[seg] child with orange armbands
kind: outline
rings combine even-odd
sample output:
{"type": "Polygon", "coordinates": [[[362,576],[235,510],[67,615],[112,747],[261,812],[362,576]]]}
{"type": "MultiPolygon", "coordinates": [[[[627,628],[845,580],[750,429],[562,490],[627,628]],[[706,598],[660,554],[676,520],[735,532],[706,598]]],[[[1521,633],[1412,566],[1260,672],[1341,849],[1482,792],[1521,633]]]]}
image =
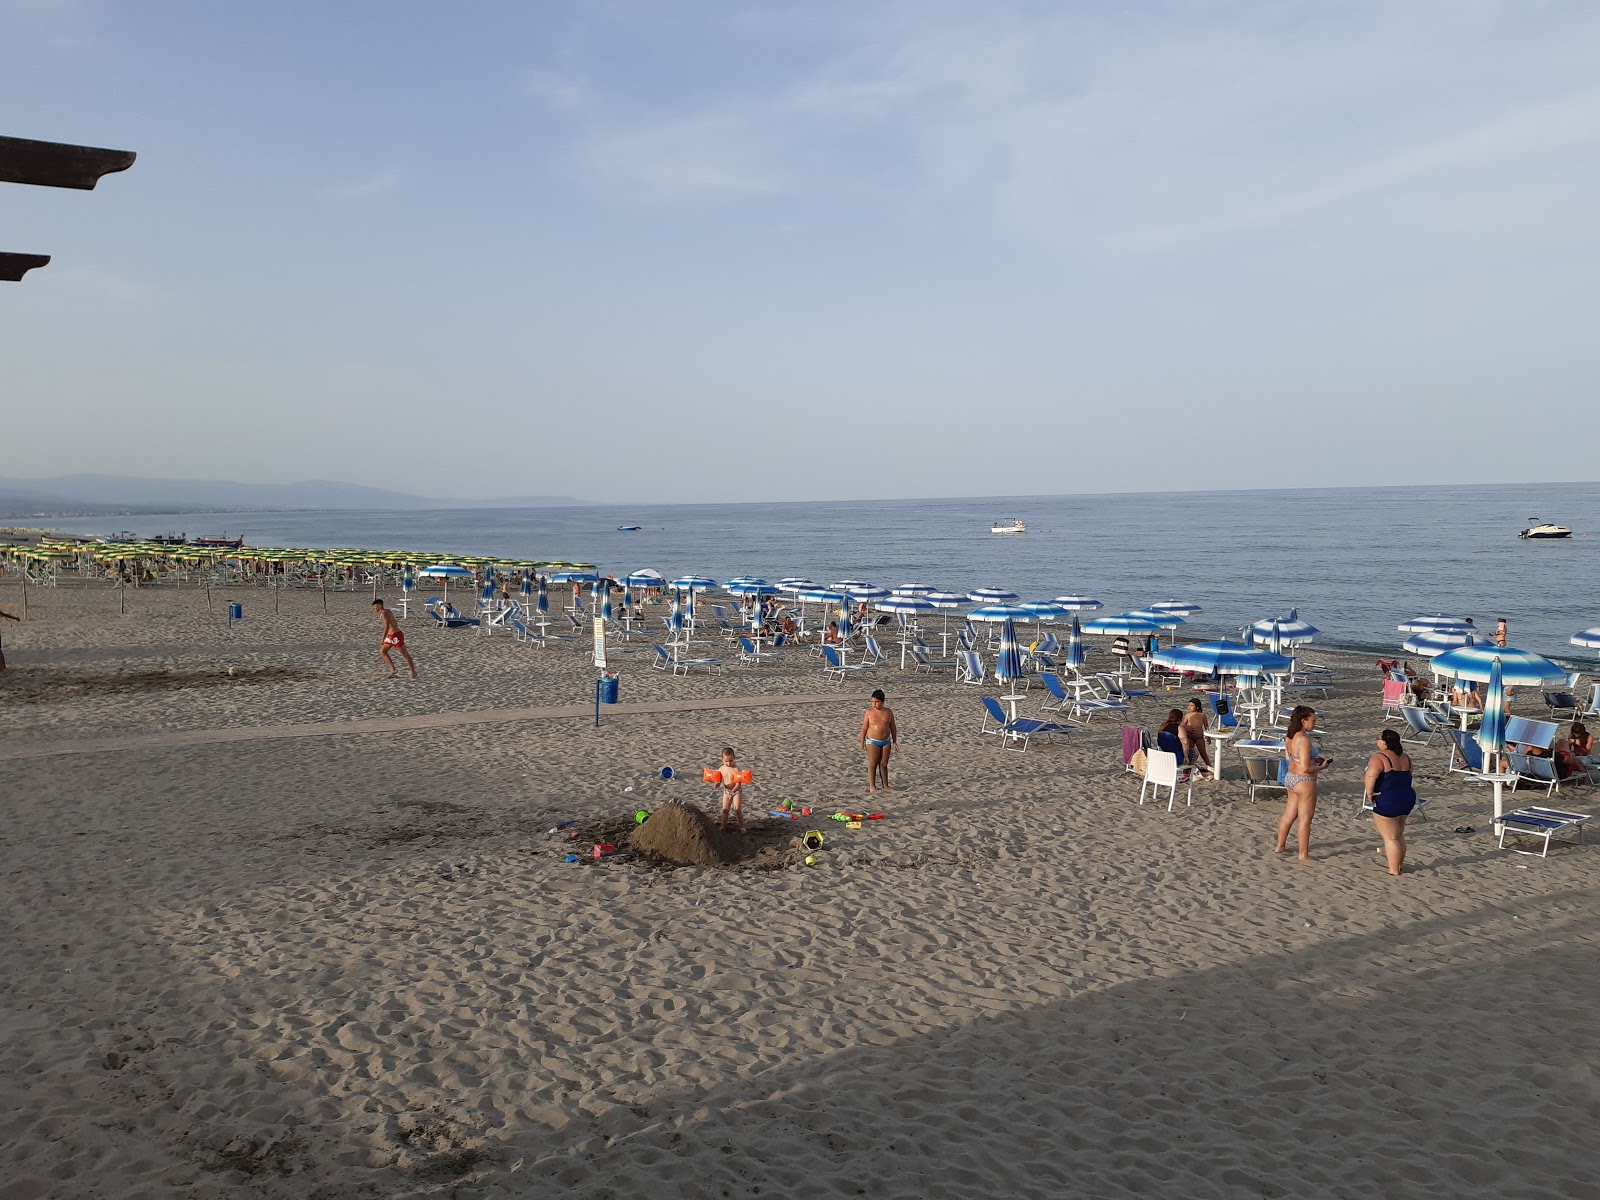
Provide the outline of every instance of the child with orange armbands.
{"type": "Polygon", "coordinates": [[[739,770],[736,765],[735,751],[730,747],[723,747],[721,754],[722,766],[705,772],[706,779],[721,788],[721,806],[719,822],[719,830],[726,830],[731,810],[740,832],[746,832],[742,809],[742,786],[750,777],[750,772],[739,770]]]}

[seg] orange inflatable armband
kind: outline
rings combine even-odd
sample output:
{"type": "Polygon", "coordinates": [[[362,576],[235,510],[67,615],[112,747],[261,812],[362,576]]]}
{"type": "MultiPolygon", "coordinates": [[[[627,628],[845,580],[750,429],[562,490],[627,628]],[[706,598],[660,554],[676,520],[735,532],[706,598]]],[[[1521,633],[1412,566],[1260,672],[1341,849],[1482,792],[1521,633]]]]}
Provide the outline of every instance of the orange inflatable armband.
{"type": "Polygon", "coordinates": [[[748,769],[738,772],[737,777],[738,781],[742,784],[749,784],[753,783],[753,772],[748,769]]]}
{"type": "Polygon", "coordinates": [[[703,771],[703,781],[710,783],[721,783],[722,779],[720,768],[705,768],[703,771]]]}

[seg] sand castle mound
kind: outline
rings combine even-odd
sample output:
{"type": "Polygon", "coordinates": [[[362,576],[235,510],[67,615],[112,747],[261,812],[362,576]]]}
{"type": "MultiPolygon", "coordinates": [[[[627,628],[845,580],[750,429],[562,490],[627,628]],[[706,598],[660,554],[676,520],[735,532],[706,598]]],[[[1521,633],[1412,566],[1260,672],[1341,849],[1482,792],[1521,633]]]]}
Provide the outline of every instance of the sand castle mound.
{"type": "Polygon", "coordinates": [[[629,835],[628,847],[638,853],[684,866],[724,867],[732,864],[738,856],[727,835],[720,832],[712,820],[695,808],[676,802],[663,805],[629,835]]]}

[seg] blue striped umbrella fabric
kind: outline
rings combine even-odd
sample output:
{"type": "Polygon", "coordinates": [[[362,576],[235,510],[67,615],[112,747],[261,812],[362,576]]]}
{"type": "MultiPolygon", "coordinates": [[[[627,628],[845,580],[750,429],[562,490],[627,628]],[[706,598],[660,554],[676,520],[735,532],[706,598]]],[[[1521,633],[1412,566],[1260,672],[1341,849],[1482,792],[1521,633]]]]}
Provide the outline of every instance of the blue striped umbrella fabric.
{"type": "Polygon", "coordinates": [[[1012,620],[1007,618],[1002,622],[1000,648],[996,659],[995,674],[997,679],[1006,682],[1020,679],[1023,674],[1020,647],[1012,620]]]}
{"type": "Polygon", "coordinates": [[[1492,770],[1498,763],[1491,765],[1489,755],[1500,756],[1505,752],[1505,740],[1507,717],[1504,680],[1501,659],[1496,655],[1491,663],[1483,700],[1483,712],[1477,739],[1484,756],[1486,767],[1492,770]]]}
{"type": "Polygon", "coordinates": [[[1003,604],[992,604],[973,610],[968,616],[968,620],[978,622],[997,623],[1029,619],[1030,615],[1026,610],[1018,606],[1003,604]]]}
{"type": "Polygon", "coordinates": [[[468,569],[455,564],[437,564],[423,569],[419,574],[424,578],[441,578],[445,579],[471,577],[473,573],[468,569]]]}
{"type": "Polygon", "coordinates": [[[626,587],[633,588],[649,588],[653,587],[664,588],[667,582],[659,572],[652,569],[646,568],[634,572],[624,578],[623,582],[626,587]]]}
{"type": "Polygon", "coordinates": [[[552,572],[549,577],[550,581],[554,583],[594,582],[600,577],[598,571],[569,568],[552,572]]]}
{"type": "Polygon", "coordinates": [[[409,592],[415,589],[416,583],[411,567],[408,565],[402,570],[401,587],[403,592],[409,592]]]}
{"type": "Polygon", "coordinates": [[[1016,607],[1023,609],[1036,621],[1052,621],[1064,618],[1070,615],[1071,611],[1064,606],[1052,601],[1023,602],[1016,607]]]}
{"type": "Polygon", "coordinates": [[[892,594],[896,596],[909,597],[924,597],[938,590],[931,586],[919,583],[906,583],[892,589],[892,594]]]}
{"type": "Polygon", "coordinates": [[[496,587],[494,579],[492,575],[486,575],[485,580],[480,592],[480,598],[485,601],[489,601],[493,599],[496,591],[496,587]]]}
{"type": "Polygon", "coordinates": [[[1103,635],[1137,635],[1142,636],[1161,633],[1161,626],[1151,621],[1126,614],[1094,618],[1082,625],[1081,630],[1084,634],[1103,635]]]}
{"type": "Polygon", "coordinates": [[[1084,665],[1086,659],[1083,635],[1078,616],[1074,613],[1072,617],[1065,657],[1066,665],[1076,668],[1084,665]]]}
{"type": "Polygon", "coordinates": [[[780,590],[793,593],[816,588],[816,584],[808,578],[800,577],[786,577],[779,580],[777,586],[780,590]]]}
{"type": "Polygon", "coordinates": [[[669,586],[680,591],[692,592],[713,589],[718,586],[716,581],[706,577],[689,575],[672,581],[669,586]]]}
{"type": "Polygon", "coordinates": [[[849,607],[848,603],[840,603],[837,627],[838,640],[842,643],[850,637],[852,630],[849,607]]]}
{"type": "Polygon", "coordinates": [[[1434,658],[1429,669],[1436,675],[1484,682],[1490,680],[1493,668],[1498,670],[1505,686],[1540,686],[1565,682],[1567,675],[1566,669],[1537,654],[1514,648],[1480,644],[1455,648],[1434,658]]]}
{"type": "Polygon", "coordinates": [[[1398,631],[1408,633],[1465,632],[1469,633],[1474,631],[1473,625],[1465,618],[1447,616],[1443,614],[1434,614],[1430,616],[1419,616],[1399,625],[1398,631]]]}
{"type": "Polygon", "coordinates": [[[1174,628],[1185,623],[1183,617],[1177,614],[1151,609],[1131,610],[1124,615],[1143,619],[1163,628],[1174,628]]]}
{"type": "Polygon", "coordinates": [[[1570,644],[1585,648],[1600,648],[1600,627],[1594,627],[1573,635],[1570,640],[1570,644]]]}
{"type": "Polygon", "coordinates": [[[537,612],[541,614],[548,614],[549,604],[546,578],[542,576],[536,576],[536,596],[535,607],[537,612]]]}
{"type": "Polygon", "coordinates": [[[1291,645],[1314,640],[1321,633],[1317,628],[1298,618],[1297,610],[1291,609],[1287,617],[1267,618],[1254,622],[1248,629],[1250,637],[1257,645],[1265,645],[1270,635],[1272,626],[1277,623],[1281,644],[1291,645]]]}
{"type": "Polygon", "coordinates": [[[797,592],[796,598],[803,603],[818,602],[816,603],[830,604],[839,603],[845,599],[845,594],[838,590],[823,588],[811,588],[797,592]]]}
{"type": "Polygon", "coordinates": [[[952,609],[966,606],[972,602],[965,594],[949,592],[936,591],[925,594],[923,598],[939,609],[952,609]]]}
{"type": "Polygon", "coordinates": [[[873,585],[856,585],[846,589],[851,598],[857,601],[871,601],[883,599],[891,595],[889,589],[873,585]]]}
{"type": "Polygon", "coordinates": [[[532,571],[524,569],[521,574],[519,589],[519,594],[525,598],[530,597],[533,593],[532,571]]]}
{"type": "Polygon", "coordinates": [[[1192,602],[1169,600],[1156,603],[1149,606],[1149,610],[1153,611],[1171,613],[1183,617],[1188,617],[1202,612],[1201,606],[1192,602]]]}
{"type": "Polygon", "coordinates": [[[1219,641],[1169,647],[1152,654],[1151,661],[1168,669],[1206,674],[1212,673],[1246,675],[1264,672],[1276,673],[1289,670],[1292,666],[1292,659],[1239,642],[1219,641]]]}
{"type": "Polygon", "coordinates": [[[833,582],[828,585],[829,589],[834,590],[845,591],[857,587],[868,587],[872,586],[868,581],[851,579],[841,579],[833,582]]]}
{"type": "Polygon", "coordinates": [[[681,591],[685,598],[683,615],[685,624],[692,635],[696,621],[695,613],[696,603],[696,588],[690,587],[681,591]]]}
{"type": "Polygon", "coordinates": [[[1015,601],[1019,598],[1016,593],[997,587],[978,588],[968,594],[969,600],[981,605],[1004,604],[1015,601]]]}
{"type": "Polygon", "coordinates": [[[1431,658],[1460,647],[1478,644],[1478,637],[1469,633],[1424,633],[1414,634],[1402,643],[1402,649],[1407,652],[1431,658]]]}
{"type": "Polygon", "coordinates": [[[601,588],[597,614],[608,621],[612,618],[612,607],[611,590],[608,584],[596,585],[601,588]]]}
{"type": "Polygon", "coordinates": [[[1057,596],[1054,601],[1073,611],[1094,611],[1103,607],[1103,602],[1097,599],[1075,594],[1057,596]]]}
{"type": "Polygon", "coordinates": [[[739,580],[730,581],[724,585],[724,590],[731,594],[742,596],[759,596],[776,594],[779,589],[762,579],[752,577],[739,580]]]}
{"type": "Polygon", "coordinates": [[[1283,642],[1281,624],[1277,619],[1272,621],[1269,633],[1267,648],[1269,653],[1276,656],[1282,656],[1283,650],[1283,642]]]}
{"type": "Polygon", "coordinates": [[[675,592],[672,598],[668,618],[668,628],[675,633],[682,631],[684,627],[684,618],[681,599],[682,593],[675,592]]]}
{"type": "Polygon", "coordinates": [[[922,597],[912,596],[890,596],[875,605],[878,611],[905,616],[928,614],[938,611],[935,606],[922,597]]]}

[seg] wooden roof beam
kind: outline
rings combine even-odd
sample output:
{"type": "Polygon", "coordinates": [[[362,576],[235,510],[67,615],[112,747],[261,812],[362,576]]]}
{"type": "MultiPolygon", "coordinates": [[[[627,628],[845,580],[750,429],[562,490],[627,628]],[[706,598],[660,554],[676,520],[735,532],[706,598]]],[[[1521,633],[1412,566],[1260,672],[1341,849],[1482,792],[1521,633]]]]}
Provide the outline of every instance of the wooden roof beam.
{"type": "Polygon", "coordinates": [[[0,136],[0,181],[20,184],[92,190],[104,175],[129,169],[136,158],[135,152],[115,150],[0,136]]]}

